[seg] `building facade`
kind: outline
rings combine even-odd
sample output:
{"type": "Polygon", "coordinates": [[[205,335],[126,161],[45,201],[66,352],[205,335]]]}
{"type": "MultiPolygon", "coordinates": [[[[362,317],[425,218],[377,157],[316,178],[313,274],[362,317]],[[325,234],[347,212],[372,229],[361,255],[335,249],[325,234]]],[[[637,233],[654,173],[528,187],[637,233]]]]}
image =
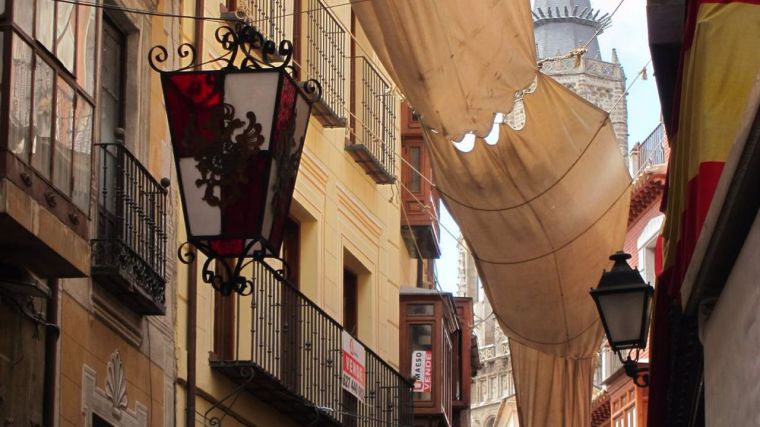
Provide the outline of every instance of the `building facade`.
{"type": "MultiPolygon", "coordinates": [[[[293,63],[299,81],[313,78],[321,82],[322,98],[313,108],[283,242],[282,257],[287,263],[287,274],[278,271],[282,265],[255,263],[242,271],[251,281],[251,295],[223,297],[202,280],[204,257],[200,255],[188,265],[179,264],[176,338],[178,363],[176,392],[177,425],[203,425],[224,420],[224,425],[265,426],[321,426],[412,425],[410,374],[400,371],[400,289],[417,283],[417,255],[405,245],[400,176],[401,165],[400,100],[346,3],[317,0],[286,0],[252,1],[186,1],[184,13],[219,17],[220,5],[226,18],[254,23],[269,40],[293,40],[293,63]],[[354,356],[363,355],[364,386],[349,393],[342,385],[348,348],[354,356]]],[[[210,59],[221,55],[216,38],[219,22],[186,20],[181,39],[202,47],[210,59]]]]}
{"type": "Polygon", "coordinates": [[[474,261],[468,250],[464,241],[460,239],[458,247],[458,294],[472,298],[474,317],[473,329],[477,337],[480,366],[476,376],[472,379],[471,390],[471,426],[494,427],[497,418],[506,423],[501,425],[512,427],[518,425],[514,380],[512,374],[508,339],[503,333],[494,315],[489,302],[480,283],[474,261]]]}
{"type": "MultiPolygon", "coordinates": [[[[411,383],[399,369],[400,287],[415,286],[427,258],[435,253],[409,250],[417,223],[405,222],[399,180],[401,174],[400,101],[347,5],[315,0],[226,1],[192,0],[156,1],[119,0],[100,4],[16,0],[0,2],[3,89],[0,104],[0,337],[0,419],[5,425],[122,426],[228,425],[265,426],[412,424],[411,383]],[[185,250],[177,250],[186,238],[159,74],[148,67],[155,45],[167,46],[166,69],[188,65],[176,49],[183,43],[195,45],[199,63],[222,56],[217,37],[221,16],[231,25],[254,21],[268,39],[294,41],[294,65],[298,80],[319,79],[324,95],[312,114],[280,256],[288,263],[286,278],[283,265],[254,263],[244,270],[254,292],[247,296],[222,296],[204,281],[204,258],[199,254],[188,265],[185,250]],[[341,354],[348,346],[364,353],[365,391],[349,393],[341,385],[344,362],[341,354]]],[[[222,275],[224,264],[209,266],[222,275]]]]}
{"type": "Polygon", "coordinates": [[[174,265],[167,261],[169,245],[175,241],[176,215],[171,168],[171,151],[162,118],[161,99],[145,66],[148,46],[174,37],[173,28],[142,14],[127,13],[123,8],[172,9],[155,1],[119,1],[121,8],[105,10],[91,5],[44,1],[15,1],[4,1],[0,7],[0,25],[2,33],[2,118],[0,128],[0,250],[3,254],[0,281],[0,420],[8,426],[174,425],[175,340],[174,265]]]}

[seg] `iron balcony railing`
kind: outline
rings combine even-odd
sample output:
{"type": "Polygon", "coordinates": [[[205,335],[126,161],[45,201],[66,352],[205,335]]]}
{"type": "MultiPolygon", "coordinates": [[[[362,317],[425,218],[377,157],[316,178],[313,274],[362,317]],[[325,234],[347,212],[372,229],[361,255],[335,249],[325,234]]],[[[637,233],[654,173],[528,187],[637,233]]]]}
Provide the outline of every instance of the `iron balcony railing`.
{"type": "Polygon", "coordinates": [[[232,343],[222,343],[219,347],[229,349],[230,354],[221,354],[211,361],[211,366],[245,387],[249,392],[279,409],[303,425],[372,426],[413,426],[412,386],[400,374],[366,346],[366,388],[363,402],[358,401],[342,389],[342,326],[301,293],[270,266],[262,262],[254,262],[251,267],[252,291],[249,296],[236,296],[234,330],[231,336],[232,343]]]}
{"type": "Polygon", "coordinates": [[[156,181],[135,156],[121,143],[98,144],[100,165],[99,182],[97,238],[92,240],[93,275],[120,296],[127,298],[135,310],[147,314],[163,314],[165,301],[166,229],[166,189],[156,181]]]}
{"type": "Polygon", "coordinates": [[[305,58],[303,67],[307,78],[315,79],[321,83],[322,89],[322,97],[319,104],[315,108],[314,115],[328,127],[342,127],[346,125],[345,102],[345,87],[346,73],[345,69],[346,57],[346,32],[340,23],[325,6],[321,0],[308,0],[308,13],[304,15],[306,21],[305,58]]]}
{"type": "Polygon", "coordinates": [[[362,151],[369,157],[357,159],[371,176],[379,183],[393,183],[395,179],[394,167],[395,163],[396,121],[396,101],[390,85],[372,63],[362,56],[354,58],[354,74],[357,78],[355,90],[355,110],[354,137],[352,143],[345,147],[351,151],[362,151]]]}
{"type": "Polygon", "coordinates": [[[238,0],[238,10],[245,13],[253,22],[252,23],[265,37],[278,43],[283,40],[293,40],[294,30],[294,21],[295,13],[293,0],[238,0]]]}
{"type": "Polygon", "coordinates": [[[623,365],[619,358],[610,347],[605,345],[599,352],[599,359],[594,376],[594,384],[600,388],[606,380],[620,369],[623,365]]]}
{"type": "Polygon", "coordinates": [[[665,162],[665,153],[664,149],[666,142],[666,136],[663,124],[661,122],[639,146],[638,159],[638,172],[649,166],[664,164],[665,162]]]}

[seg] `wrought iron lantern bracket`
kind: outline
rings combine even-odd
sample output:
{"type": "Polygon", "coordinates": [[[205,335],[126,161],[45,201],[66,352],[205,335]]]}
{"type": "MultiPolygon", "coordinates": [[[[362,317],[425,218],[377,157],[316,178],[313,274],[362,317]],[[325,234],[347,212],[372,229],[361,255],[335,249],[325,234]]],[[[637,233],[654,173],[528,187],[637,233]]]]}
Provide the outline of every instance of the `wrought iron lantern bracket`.
{"type": "Polygon", "coordinates": [[[200,242],[186,241],[178,247],[178,260],[184,264],[189,265],[197,259],[196,253],[192,249],[202,253],[206,258],[203,263],[201,274],[203,281],[209,284],[217,291],[226,296],[236,293],[243,296],[251,295],[253,288],[252,280],[247,278],[243,274],[243,269],[255,262],[266,263],[267,258],[281,262],[282,268],[272,270],[284,280],[289,280],[290,266],[283,258],[267,254],[265,250],[250,250],[257,244],[261,245],[261,239],[251,240],[246,248],[246,252],[254,254],[250,257],[241,256],[237,257],[229,257],[219,254],[208,245],[200,242]]]}
{"type": "Polygon", "coordinates": [[[622,363],[625,374],[632,379],[634,384],[638,387],[644,388],[649,386],[650,381],[648,372],[648,368],[643,368],[638,366],[639,354],[639,349],[628,351],[625,360],[620,351],[616,351],[619,358],[622,363]],[[632,359],[632,353],[636,355],[632,359]]]}
{"type": "MultiPolygon", "coordinates": [[[[278,45],[275,41],[266,38],[256,27],[244,22],[240,22],[230,25],[221,25],[215,30],[214,37],[220,48],[224,53],[220,56],[200,63],[196,48],[192,43],[182,43],[175,49],[181,65],[176,68],[172,68],[168,49],[162,45],[153,46],[148,53],[149,64],[152,69],[160,73],[168,73],[195,70],[201,69],[205,65],[216,64],[220,65],[220,70],[231,71],[250,71],[266,69],[280,69],[287,72],[291,77],[296,78],[296,69],[291,63],[294,54],[293,43],[289,40],[281,40],[278,45]]],[[[310,97],[313,104],[321,99],[322,91],[321,83],[314,79],[309,79],[301,83],[304,92],[310,97]]]]}

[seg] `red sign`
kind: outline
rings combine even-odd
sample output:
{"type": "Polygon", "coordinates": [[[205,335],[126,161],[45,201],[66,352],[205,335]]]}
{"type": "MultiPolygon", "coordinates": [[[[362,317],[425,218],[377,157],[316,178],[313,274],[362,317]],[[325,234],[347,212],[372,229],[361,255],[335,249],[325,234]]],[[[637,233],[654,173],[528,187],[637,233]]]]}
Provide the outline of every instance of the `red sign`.
{"type": "Polygon", "coordinates": [[[364,347],[358,341],[345,331],[342,332],[342,387],[362,402],[364,401],[366,378],[365,372],[366,354],[364,347]]]}
{"type": "Polygon", "coordinates": [[[412,351],[412,371],[411,373],[415,380],[413,392],[428,393],[432,391],[432,372],[433,368],[432,351],[412,351]]]}

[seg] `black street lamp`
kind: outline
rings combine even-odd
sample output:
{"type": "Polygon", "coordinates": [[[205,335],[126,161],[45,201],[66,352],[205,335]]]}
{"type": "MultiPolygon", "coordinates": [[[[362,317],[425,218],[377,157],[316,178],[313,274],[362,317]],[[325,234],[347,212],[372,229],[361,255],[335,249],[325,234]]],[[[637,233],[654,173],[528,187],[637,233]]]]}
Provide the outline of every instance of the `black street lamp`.
{"type": "Polygon", "coordinates": [[[630,254],[619,251],[609,257],[615,262],[610,272],[604,270],[597,289],[591,289],[590,293],[596,304],[610,346],[620,359],[623,364],[626,374],[633,379],[635,384],[640,387],[646,387],[649,383],[649,378],[647,374],[640,375],[644,369],[638,367],[639,352],[646,347],[650,314],[650,310],[653,288],[644,281],[640,273],[629,266],[626,260],[631,258],[630,254]],[[621,353],[627,352],[625,360],[621,353]]]}
{"type": "Polygon", "coordinates": [[[294,70],[290,63],[293,53],[292,42],[285,40],[277,47],[254,27],[241,23],[233,27],[220,26],[214,35],[225,55],[210,61],[197,64],[195,48],[190,44],[180,45],[177,51],[180,60],[188,61],[189,65],[169,71],[160,68],[168,59],[167,48],[154,46],[149,53],[150,66],[160,73],[188,240],[179,247],[180,262],[189,263],[195,258],[193,252],[186,249],[193,247],[208,257],[203,266],[203,279],[224,295],[234,292],[244,295],[251,293],[250,281],[241,276],[242,269],[253,261],[277,257],[283,238],[283,232],[294,188],[312,105],[321,97],[321,86],[313,80],[298,84],[292,76],[294,70]],[[200,71],[200,65],[219,64],[221,68],[200,71]],[[224,271],[218,275],[214,268],[224,271]]]}

